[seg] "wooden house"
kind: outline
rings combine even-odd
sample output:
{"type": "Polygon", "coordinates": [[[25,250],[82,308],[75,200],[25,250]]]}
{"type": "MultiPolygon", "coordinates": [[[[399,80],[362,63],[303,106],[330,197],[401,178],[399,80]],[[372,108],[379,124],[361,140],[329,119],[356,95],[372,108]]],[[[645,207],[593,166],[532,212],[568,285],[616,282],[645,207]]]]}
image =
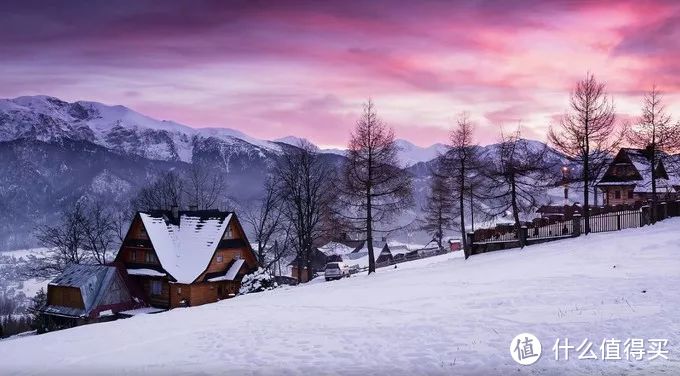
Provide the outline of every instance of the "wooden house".
{"type": "MultiPolygon", "coordinates": [[[[392,249],[384,238],[380,241],[373,241],[374,259],[377,266],[382,266],[391,264],[394,262],[394,258],[398,253],[399,246],[395,249],[396,253],[391,251],[392,249]]],[[[357,263],[360,265],[368,265],[369,260],[368,257],[368,249],[367,242],[363,241],[360,245],[347,256],[349,260],[347,263],[352,264],[357,263]]]]}
{"type": "Polygon", "coordinates": [[[303,261],[303,265],[301,265],[301,270],[298,277],[298,268],[300,268],[299,261],[299,257],[296,256],[289,264],[291,271],[291,277],[297,279],[299,283],[304,283],[309,281],[318,275],[324,272],[327,262],[341,261],[343,260],[333,256],[328,256],[317,248],[315,246],[312,251],[311,269],[310,271],[303,261]]]}
{"type": "MultiPolygon", "coordinates": [[[[605,205],[612,205],[633,204],[637,202],[648,201],[652,196],[652,172],[651,159],[649,153],[643,149],[621,148],[595,185],[602,191],[605,205]]],[[[669,174],[663,162],[668,159],[663,154],[654,168],[656,172],[657,195],[659,199],[675,199],[680,188],[680,181],[675,174],[669,174]]]]}
{"type": "Polygon", "coordinates": [[[82,265],[74,264],[67,267],[64,272],[50,282],[47,291],[47,303],[40,310],[44,327],[39,329],[51,330],[70,327],[88,323],[109,320],[113,318],[120,312],[144,306],[139,291],[129,284],[115,266],[97,265],[82,265]]]}
{"type": "Polygon", "coordinates": [[[234,296],[239,290],[242,277],[257,268],[257,259],[234,212],[208,211],[165,211],[139,212],[135,216],[115,260],[115,264],[125,271],[128,276],[142,288],[147,302],[153,307],[170,308],[182,306],[193,306],[214,302],[234,296]]]}

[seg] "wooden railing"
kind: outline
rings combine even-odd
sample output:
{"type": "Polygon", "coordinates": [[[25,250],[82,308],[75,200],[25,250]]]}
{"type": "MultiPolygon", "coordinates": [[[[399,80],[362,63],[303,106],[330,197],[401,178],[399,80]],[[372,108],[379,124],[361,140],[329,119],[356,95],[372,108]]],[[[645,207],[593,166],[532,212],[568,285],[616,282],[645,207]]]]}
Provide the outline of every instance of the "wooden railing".
{"type": "Polygon", "coordinates": [[[579,236],[587,231],[593,233],[624,230],[623,229],[642,227],[672,217],[680,216],[680,201],[673,201],[669,202],[660,202],[657,206],[656,221],[652,221],[653,214],[650,206],[616,207],[600,207],[592,209],[589,221],[589,229],[586,229],[585,219],[577,213],[571,214],[569,218],[538,218],[530,222],[523,222],[518,232],[514,226],[505,224],[486,229],[480,229],[468,234],[468,245],[471,254],[482,253],[502,249],[519,247],[522,243],[529,245],[579,236]]]}

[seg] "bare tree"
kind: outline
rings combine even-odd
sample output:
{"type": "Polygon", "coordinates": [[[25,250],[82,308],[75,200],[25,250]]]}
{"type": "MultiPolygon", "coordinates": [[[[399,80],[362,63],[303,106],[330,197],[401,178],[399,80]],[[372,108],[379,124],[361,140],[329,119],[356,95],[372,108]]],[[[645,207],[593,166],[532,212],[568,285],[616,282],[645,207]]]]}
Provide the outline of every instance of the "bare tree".
{"type": "Polygon", "coordinates": [[[137,210],[169,209],[173,207],[184,208],[194,208],[199,210],[216,209],[226,198],[226,185],[222,174],[206,165],[197,162],[191,165],[185,173],[180,174],[175,171],[169,171],[162,174],[142,189],[132,201],[132,207],[137,210]]]}
{"type": "Polygon", "coordinates": [[[680,124],[676,124],[672,123],[670,115],[666,113],[665,107],[663,103],[662,93],[654,85],[651,90],[643,96],[642,113],[636,124],[632,125],[627,135],[628,141],[633,145],[639,148],[646,150],[647,156],[650,160],[650,170],[644,172],[650,174],[651,178],[652,197],[651,202],[652,218],[652,222],[656,222],[658,201],[657,188],[657,181],[659,177],[659,173],[658,166],[665,153],[676,151],[680,146],[680,124]]]}
{"type": "Polygon", "coordinates": [[[101,201],[95,200],[86,203],[84,209],[84,221],[81,222],[84,240],[83,249],[91,254],[94,261],[100,264],[106,264],[109,260],[108,255],[113,253],[118,240],[118,236],[116,230],[115,214],[113,209],[104,205],[101,201]]]}
{"type": "Polygon", "coordinates": [[[474,210],[475,188],[478,181],[477,177],[479,170],[479,147],[473,142],[473,134],[474,128],[467,114],[463,113],[457,118],[456,125],[450,132],[450,142],[448,150],[443,156],[445,168],[452,180],[452,192],[457,201],[458,221],[463,246],[466,258],[469,257],[466,235],[465,214],[465,200],[466,196],[470,198],[470,213],[473,218],[472,210],[474,210]]]}
{"type": "Polygon", "coordinates": [[[443,239],[444,231],[450,229],[455,225],[456,219],[455,212],[456,208],[456,204],[453,191],[449,177],[437,172],[433,170],[430,185],[430,189],[425,206],[423,209],[424,217],[422,229],[433,236],[433,238],[437,243],[439,249],[443,249],[443,239]]]}
{"type": "Polygon", "coordinates": [[[493,162],[489,164],[485,172],[490,184],[488,188],[489,195],[490,211],[494,215],[505,215],[509,210],[512,214],[516,236],[523,248],[527,241],[522,234],[520,215],[528,215],[533,213],[537,207],[554,180],[554,171],[556,166],[547,157],[548,148],[545,146],[538,148],[533,147],[531,143],[521,138],[518,130],[510,136],[501,135],[501,141],[498,145],[499,149],[493,162]]]}
{"type": "Polygon", "coordinates": [[[333,192],[334,174],[333,168],[322,160],[316,147],[307,141],[303,141],[295,148],[286,148],[274,170],[274,174],[281,197],[281,205],[285,217],[290,226],[293,239],[292,243],[297,253],[298,265],[298,280],[302,280],[302,267],[307,267],[308,274],[312,272],[312,248],[315,241],[329,232],[326,225],[328,216],[332,213],[335,196],[333,192]]]}
{"type": "Polygon", "coordinates": [[[607,93],[605,84],[598,82],[592,74],[588,74],[586,78],[578,82],[570,97],[570,110],[562,117],[558,130],[551,127],[547,138],[555,148],[567,156],[571,161],[581,165],[581,179],[583,183],[583,214],[585,221],[584,231],[587,235],[590,231],[589,217],[590,213],[589,192],[608,157],[618,148],[623,137],[623,133],[616,133],[615,116],[615,108],[612,100],[607,93]]]}
{"type": "Polygon", "coordinates": [[[133,218],[135,211],[134,205],[130,202],[126,203],[123,203],[116,205],[112,208],[112,221],[114,229],[115,237],[115,241],[119,246],[123,242],[126,236],[133,218]]]}
{"type": "Polygon", "coordinates": [[[41,226],[36,229],[36,236],[40,244],[47,249],[44,258],[29,254],[24,273],[29,277],[38,277],[49,278],[61,273],[69,264],[79,264],[88,260],[89,253],[85,249],[86,239],[84,231],[85,224],[87,220],[83,203],[79,202],[62,214],[62,219],[60,223],[41,226]]]}
{"type": "Polygon", "coordinates": [[[36,236],[42,246],[48,249],[43,257],[33,256],[23,267],[25,275],[33,277],[49,277],[59,274],[70,264],[93,263],[105,264],[110,261],[109,255],[113,255],[119,243],[115,220],[115,209],[106,205],[101,200],[84,198],[62,214],[60,223],[38,227],[36,236]]]}
{"type": "Polygon", "coordinates": [[[182,207],[183,203],[184,181],[180,175],[174,171],[169,171],[162,174],[156,179],[143,188],[132,201],[132,205],[135,210],[169,209],[172,207],[182,207]]]}
{"type": "Polygon", "coordinates": [[[207,165],[196,162],[191,165],[186,175],[183,186],[187,204],[201,210],[214,209],[227,198],[224,193],[226,189],[223,176],[219,172],[207,165]]]}
{"type": "MultiPolygon", "coordinates": [[[[283,212],[280,205],[282,198],[272,179],[266,179],[264,194],[260,200],[252,206],[250,210],[246,211],[244,217],[245,222],[251,227],[256,243],[256,251],[258,258],[258,262],[261,266],[266,268],[270,263],[277,261],[281,254],[279,249],[272,250],[274,254],[270,254],[268,250],[275,245],[271,244],[276,242],[278,237],[284,230],[284,223],[283,212]],[[271,260],[273,255],[276,260],[271,260]]],[[[279,246],[278,241],[276,246],[279,246]]]]}
{"type": "Polygon", "coordinates": [[[265,256],[266,263],[264,267],[274,272],[276,270],[280,276],[281,274],[281,262],[286,257],[292,255],[292,244],[293,240],[292,227],[289,223],[281,227],[281,231],[277,235],[271,247],[266,249],[265,256]]]}
{"type": "Polygon", "coordinates": [[[373,102],[369,99],[363,108],[363,112],[352,133],[347,152],[347,159],[344,169],[343,201],[349,214],[355,225],[354,230],[365,233],[368,250],[369,266],[369,274],[375,272],[375,264],[373,242],[375,227],[376,223],[390,223],[396,215],[413,205],[411,176],[400,167],[397,156],[398,148],[395,142],[393,130],[384,123],[378,116],[373,102]]]}

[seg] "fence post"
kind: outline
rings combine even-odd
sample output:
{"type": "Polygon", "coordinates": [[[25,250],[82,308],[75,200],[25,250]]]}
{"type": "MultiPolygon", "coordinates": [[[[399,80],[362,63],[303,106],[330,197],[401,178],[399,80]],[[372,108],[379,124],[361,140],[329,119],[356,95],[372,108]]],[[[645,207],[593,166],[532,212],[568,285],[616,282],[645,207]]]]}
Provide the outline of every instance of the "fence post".
{"type": "Polygon", "coordinates": [[[668,209],[666,201],[661,203],[662,207],[662,211],[661,209],[662,215],[663,215],[662,220],[664,220],[668,218],[668,209]]]}
{"type": "Polygon", "coordinates": [[[640,227],[644,227],[645,225],[649,224],[649,220],[650,208],[649,206],[642,206],[640,209],[641,214],[640,215],[640,227]]]}
{"type": "Polygon", "coordinates": [[[472,255],[473,254],[474,238],[474,232],[467,232],[466,234],[467,240],[466,244],[467,248],[463,250],[466,256],[466,258],[472,255]]]}
{"type": "Polygon", "coordinates": [[[617,214],[617,230],[621,230],[621,215],[619,214],[617,214]]]}
{"type": "Polygon", "coordinates": [[[579,214],[574,214],[572,218],[573,236],[573,237],[577,237],[581,235],[581,215],[579,214]]]}

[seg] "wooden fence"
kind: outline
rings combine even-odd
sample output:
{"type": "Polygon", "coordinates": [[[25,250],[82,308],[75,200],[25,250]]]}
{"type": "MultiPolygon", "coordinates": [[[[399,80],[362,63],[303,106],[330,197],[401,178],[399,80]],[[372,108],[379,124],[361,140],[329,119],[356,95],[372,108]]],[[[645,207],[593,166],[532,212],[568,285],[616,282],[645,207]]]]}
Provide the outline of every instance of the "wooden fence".
{"type": "MultiPolygon", "coordinates": [[[[560,219],[538,218],[530,222],[523,223],[519,232],[511,225],[500,225],[490,229],[479,229],[473,233],[468,233],[468,247],[470,247],[470,255],[503,249],[519,247],[523,238],[525,245],[529,245],[579,236],[586,231],[585,219],[577,213],[568,218],[560,219]]],[[[642,206],[636,209],[626,207],[624,211],[614,207],[608,211],[601,208],[595,208],[589,219],[589,232],[594,233],[623,230],[629,228],[637,228],[652,224],[652,215],[650,206],[642,206]]],[[[680,216],[680,201],[660,202],[657,208],[656,221],[662,221],[668,218],[680,216]]]]}

